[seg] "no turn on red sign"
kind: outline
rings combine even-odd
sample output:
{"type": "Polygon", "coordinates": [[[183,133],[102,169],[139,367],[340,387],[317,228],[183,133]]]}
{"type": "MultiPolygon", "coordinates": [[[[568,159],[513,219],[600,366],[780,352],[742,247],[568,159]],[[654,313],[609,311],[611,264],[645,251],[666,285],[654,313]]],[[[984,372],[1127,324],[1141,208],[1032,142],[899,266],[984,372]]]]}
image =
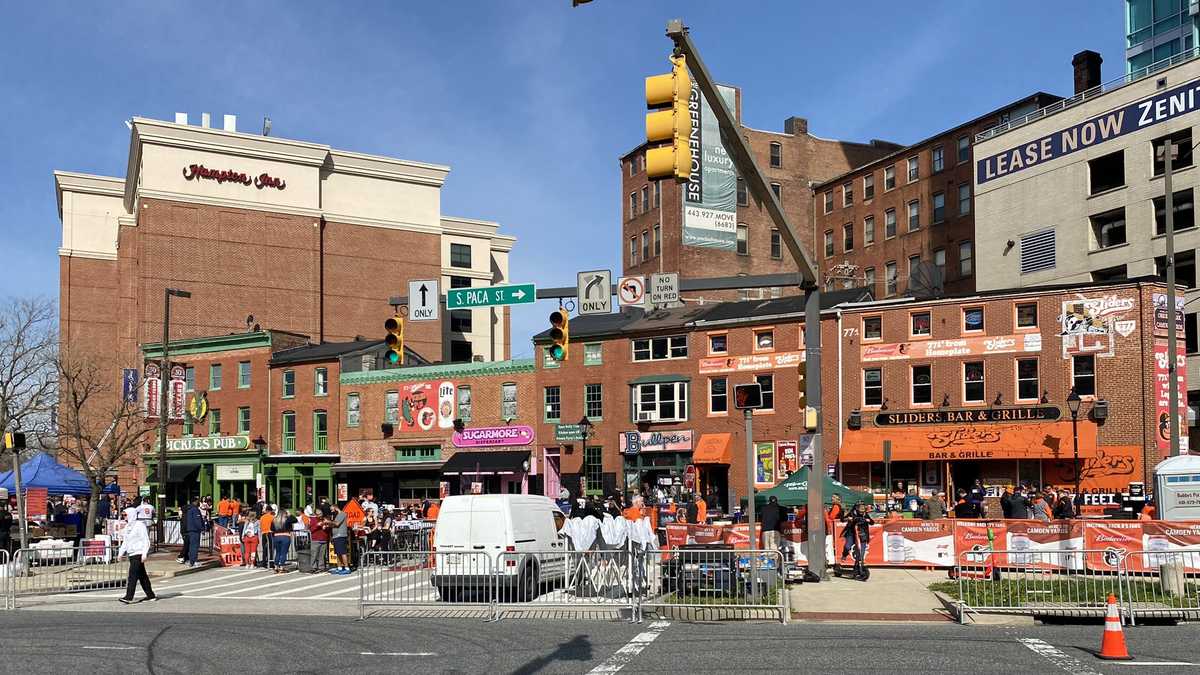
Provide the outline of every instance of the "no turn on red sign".
{"type": "Polygon", "coordinates": [[[642,276],[628,276],[619,278],[618,289],[618,298],[620,306],[643,306],[645,302],[645,278],[642,276]]]}

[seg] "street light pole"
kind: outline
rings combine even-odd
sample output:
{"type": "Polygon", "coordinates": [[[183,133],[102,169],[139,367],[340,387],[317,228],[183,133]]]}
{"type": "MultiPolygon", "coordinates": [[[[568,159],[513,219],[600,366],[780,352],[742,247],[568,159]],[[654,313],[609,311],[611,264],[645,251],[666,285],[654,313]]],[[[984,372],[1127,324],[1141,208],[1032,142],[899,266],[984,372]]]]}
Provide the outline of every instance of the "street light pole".
{"type": "Polygon", "coordinates": [[[156,527],[159,546],[165,544],[164,507],[165,489],[168,475],[167,454],[167,431],[169,418],[167,389],[168,385],[170,305],[170,297],[191,298],[191,293],[182,289],[164,288],[164,309],[163,334],[161,346],[159,420],[159,443],[156,494],[156,527]]]}
{"type": "Polygon", "coordinates": [[[1067,396],[1067,404],[1071,413],[1073,437],[1073,447],[1074,469],[1075,479],[1074,498],[1078,501],[1080,493],[1080,484],[1081,480],[1078,447],[1078,414],[1081,403],[1081,398],[1073,387],[1067,396]]]}
{"type": "Polygon", "coordinates": [[[1168,137],[1162,147],[1164,167],[1165,211],[1165,260],[1167,293],[1165,310],[1168,335],[1167,355],[1169,384],[1169,429],[1170,457],[1181,454],[1180,442],[1179,415],[1177,336],[1176,317],[1176,276],[1174,246],[1174,236],[1173,191],[1172,182],[1173,164],[1178,148],[1168,137]]]}

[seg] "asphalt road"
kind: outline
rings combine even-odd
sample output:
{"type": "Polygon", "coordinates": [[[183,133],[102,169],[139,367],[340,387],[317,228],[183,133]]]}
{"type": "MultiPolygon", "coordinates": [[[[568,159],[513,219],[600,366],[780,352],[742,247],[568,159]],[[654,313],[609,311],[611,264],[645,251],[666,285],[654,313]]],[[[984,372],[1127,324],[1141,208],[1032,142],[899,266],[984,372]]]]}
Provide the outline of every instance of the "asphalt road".
{"type": "MultiPolygon", "coordinates": [[[[307,616],[265,616],[252,612],[253,605],[231,603],[229,616],[152,613],[20,611],[0,613],[0,672],[43,673],[82,672],[158,673],[304,673],[389,672],[406,673],[591,673],[670,673],[809,672],[832,673],[894,672],[947,673],[1127,673],[1144,668],[1156,673],[1196,672],[1195,665],[1140,667],[1097,661],[1089,651],[1099,645],[1100,626],[985,626],[877,624],[644,624],[567,620],[408,619],[378,618],[365,621],[307,616]],[[1045,643],[1028,646],[1020,640],[1032,639],[1045,643]]],[[[1129,628],[1127,636],[1137,662],[1195,661],[1199,626],[1129,628]]]]}

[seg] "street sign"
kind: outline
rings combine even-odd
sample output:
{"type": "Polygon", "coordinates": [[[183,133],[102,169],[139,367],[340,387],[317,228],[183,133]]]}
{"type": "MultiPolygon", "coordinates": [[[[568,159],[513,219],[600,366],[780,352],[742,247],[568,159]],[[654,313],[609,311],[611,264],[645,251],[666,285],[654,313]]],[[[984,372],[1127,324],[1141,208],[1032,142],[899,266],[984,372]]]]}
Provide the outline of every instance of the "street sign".
{"type": "Polygon", "coordinates": [[[409,284],[408,303],[409,310],[408,317],[409,321],[436,321],[439,317],[439,286],[437,280],[410,280],[409,284]]]}
{"type": "Polygon", "coordinates": [[[664,273],[662,274],[651,274],[650,293],[650,303],[657,306],[672,304],[679,302],[679,277],[677,273],[664,273]]]}
{"type": "Polygon", "coordinates": [[[555,442],[577,442],[585,440],[584,426],[577,424],[558,424],[555,428],[555,442]]]}
{"type": "Polygon", "coordinates": [[[645,298],[645,280],[643,276],[629,276],[618,279],[618,297],[619,305],[624,306],[644,306],[645,298]]]}
{"type": "Polygon", "coordinates": [[[612,308],[611,285],[611,270],[606,270],[583,271],[577,274],[577,300],[579,312],[582,315],[611,313],[612,308]]]}
{"type": "Polygon", "coordinates": [[[501,286],[449,289],[447,293],[447,309],[464,309],[482,307],[533,303],[536,299],[536,289],[534,284],[517,284],[501,286]]]}

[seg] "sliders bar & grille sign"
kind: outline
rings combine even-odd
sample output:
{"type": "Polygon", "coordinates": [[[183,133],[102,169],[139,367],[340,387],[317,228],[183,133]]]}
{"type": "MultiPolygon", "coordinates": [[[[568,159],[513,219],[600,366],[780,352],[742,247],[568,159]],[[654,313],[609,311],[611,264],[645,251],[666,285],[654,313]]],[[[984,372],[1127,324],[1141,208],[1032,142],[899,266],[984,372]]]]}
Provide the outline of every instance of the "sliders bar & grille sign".
{"type": "Polygon", "coordinates": [[[1039,406],[1038,407],[1000,408],[883,412],[876,414],[874,423],[878,426],[903,425],[1021,422],[1048,422],[1058,420],[1062,411],[1056,406],[1039,406]]]}

